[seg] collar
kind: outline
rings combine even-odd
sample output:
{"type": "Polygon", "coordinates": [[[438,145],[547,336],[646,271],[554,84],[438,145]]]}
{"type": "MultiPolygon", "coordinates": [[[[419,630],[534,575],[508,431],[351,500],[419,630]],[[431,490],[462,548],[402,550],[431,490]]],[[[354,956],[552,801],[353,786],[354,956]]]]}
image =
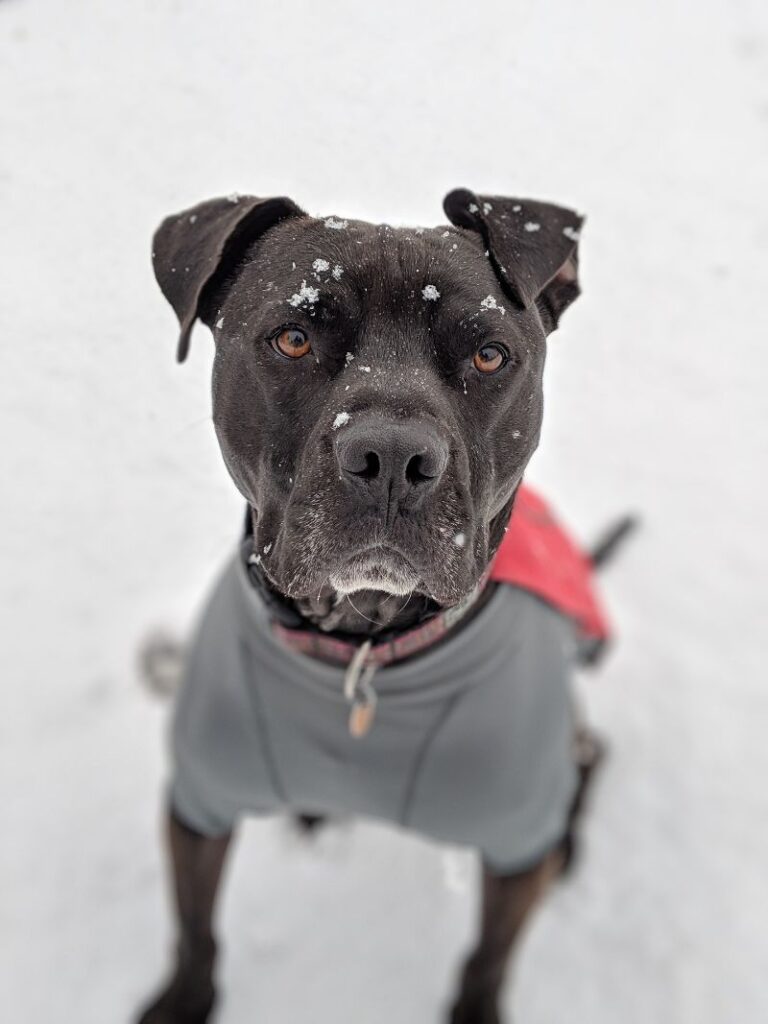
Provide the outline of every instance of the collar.
{"type": "Polygon", "coordinates": [[[272,630],[284,645],[307,656],[349,667],[365,647],[365,653],[361,660],[361,668],[373,667],[378,668],[398,662],[430,649],[461,621],[477,601],[484,588],[487,578],[487,573],[467,596],[454,606],[439,612],[424,622],[407,630],[384,633],[375,640],[371,639],[355,642],[342,635],[324,632],[303,622],[303,627],[289,626],[273,617],[272,630]]]}

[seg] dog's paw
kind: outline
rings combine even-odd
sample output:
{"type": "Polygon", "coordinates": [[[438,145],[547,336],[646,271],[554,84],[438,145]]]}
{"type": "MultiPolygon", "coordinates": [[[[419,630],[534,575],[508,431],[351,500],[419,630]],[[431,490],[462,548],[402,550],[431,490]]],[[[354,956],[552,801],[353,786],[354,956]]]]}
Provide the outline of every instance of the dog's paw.
{"type": "Polygon", "coordinates": [[[504,1024],[499,1010],[496,996],[488,996],[479,995],[461,997],[453,1007],[448,1020],[448,1024],[504,1024]]]}
{"type": "Polygon", "coordinates": [[[137,1017],[136,1024],[209,1024],[215,1001],[215,993],[212,987],[207,987],[203,990],[192,991],[175,981],[137,1017]]]}

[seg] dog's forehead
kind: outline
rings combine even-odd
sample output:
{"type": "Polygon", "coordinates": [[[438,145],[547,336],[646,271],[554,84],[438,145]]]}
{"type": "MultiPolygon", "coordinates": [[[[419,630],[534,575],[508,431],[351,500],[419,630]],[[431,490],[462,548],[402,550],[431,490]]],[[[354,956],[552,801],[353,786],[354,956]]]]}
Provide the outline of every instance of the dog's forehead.
{"type": "Polygon", "coordinates": [[[485,294],[497,290],[497,282],[480,237],[474,233],[450,226],[429,227],[399,227],[331,216],[323,219],[302,218],[286,221],[271,231],[259,254],[260,268],[279,281],[306,283],[307,288],[343,283],[367,294],[369,303],[412,294],[426,302],[464,302],[479,290],[485,294]]]}

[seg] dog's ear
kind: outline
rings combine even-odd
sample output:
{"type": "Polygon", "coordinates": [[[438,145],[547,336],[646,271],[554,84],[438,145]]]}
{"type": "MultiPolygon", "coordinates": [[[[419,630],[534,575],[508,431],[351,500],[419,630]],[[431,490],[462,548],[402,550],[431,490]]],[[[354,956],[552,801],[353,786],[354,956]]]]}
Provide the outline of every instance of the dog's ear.
{"type": "Polygon", "coordinates": [[[578,240],[583,218],[572,210],[535,200],[479,195],[465,189],[457,189],[448,194],[444,201],[444,210],[453,225],[477,231],[481,234],[496,274],[507,296],[524,308],[536,304],[548,333],[556,328],[561,314],[580,294],[578,275],[578,240]]]}
{"type": "Polygon", "coordinates": [[[152,256],[154,273],[164,295],[175,311],[180,325],[177,354],[178,361],[183,362],[188,352],[190,336],[195,320],[201,313],[205,297],[235,267],[245,248],[269,228],[288,217],[303,215],[304,211],[286,197],[262,199],[249,196],[234,196],[209,200],[166,218],[153,236],[152,256]]]}

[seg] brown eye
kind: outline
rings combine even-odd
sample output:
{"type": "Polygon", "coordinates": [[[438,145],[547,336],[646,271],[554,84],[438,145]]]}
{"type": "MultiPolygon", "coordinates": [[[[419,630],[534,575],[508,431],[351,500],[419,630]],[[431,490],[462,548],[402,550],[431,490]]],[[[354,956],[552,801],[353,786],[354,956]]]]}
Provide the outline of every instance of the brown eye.
{"type": "Polygon", "coordinates": [[[281,354],[286,357],[293,359],[297,359],[306,355],[310,350],[310,343],[305,333],[300,328],[285,328],[276,335],[272,340],[272,346],[281,354]]]}
{"type": "Polygon", "coordinates": [[[499,346],[495,345],[488,345],[480,348],[473,358],[473,365],[480,372],[484,374],[492,374],[499,370],[505,363],[507,359],[507,354],[505,350],[499,346]]]}

